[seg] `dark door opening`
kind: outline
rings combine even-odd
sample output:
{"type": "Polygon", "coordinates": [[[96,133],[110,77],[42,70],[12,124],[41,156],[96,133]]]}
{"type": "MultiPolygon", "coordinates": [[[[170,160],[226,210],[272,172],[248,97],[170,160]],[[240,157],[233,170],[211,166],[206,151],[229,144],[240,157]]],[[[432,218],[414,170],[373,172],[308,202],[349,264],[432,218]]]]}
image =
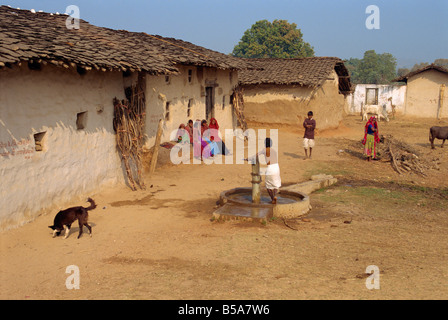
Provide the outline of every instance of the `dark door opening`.
{"type": "Polygon", "coordinates": [[[206,102],[206,120],[209,121],[211,117],[212,118],[215,117],[214,102],[214,87],[206,87],[206,98],[205,96],[206,102]]]}

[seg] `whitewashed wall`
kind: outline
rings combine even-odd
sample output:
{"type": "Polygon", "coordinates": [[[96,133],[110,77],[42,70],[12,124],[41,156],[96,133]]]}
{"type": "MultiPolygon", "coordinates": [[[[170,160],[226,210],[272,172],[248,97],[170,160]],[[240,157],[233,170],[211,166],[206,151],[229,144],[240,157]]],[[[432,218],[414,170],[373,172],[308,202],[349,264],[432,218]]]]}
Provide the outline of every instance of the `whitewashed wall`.
{"type": "Polygon", "coordinates": [[[122,72],[100,72],[92,71],[82,76],[73,70],[67,70],[47,65],[40,71],[30,71],[27,66],[0,70],[0,230],[16,226],[33,219],[45,208],[47,213],[55,214],[58,210],[68,205],[87,205],[85,199],[101,186],[110,186],[124,181],[124,172],[117,152],[112,122],[113,116],[113,97],[124,98],[122,72]],[[42,151],[35,151],[34,133],[45,132],[42,151]],[[81,112],[87,112],[86,127],[78,131],[76,125],[77,116],[81,112]]]}
{"type": "Polygon", "coordinates": [[[365,104],[366,98],[366,88],[378,88],[378,105],[382,106],[386,104],[386,109],[389,113],[392,112],[391,102],[387,100],[392,96],[392,102],[396,107],[395,109],[397,113],[404,113],[405,108],[406,94],[406,85],[386,85],[364,84],[357,84],[354,91],[351,95],[347,96],[346,103],[346,112],[349,114],[361,114],[361,103],[365,104]]]}

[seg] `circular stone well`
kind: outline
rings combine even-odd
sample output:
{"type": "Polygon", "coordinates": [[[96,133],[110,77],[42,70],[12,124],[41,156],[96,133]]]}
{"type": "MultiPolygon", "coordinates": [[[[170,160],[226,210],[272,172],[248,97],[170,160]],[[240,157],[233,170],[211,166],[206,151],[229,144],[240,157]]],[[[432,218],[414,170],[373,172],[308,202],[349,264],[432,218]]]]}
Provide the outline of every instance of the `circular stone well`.
{"type": "Polygon", "coordinates": [[[238,207],[245,208],[261,208],[272,209],[272,217],[291,218],[295,218],[304,215],[311,209],[309,196],[302,192],[281,190],[277,195],[277,204],[272,204],[269,196],[266,192],[261,192],[261,198],[260,203],[252,203],[252,188],[236,188],[222,192],[220,196],[220,205],[230,204],[237,209],[238,207]]]}

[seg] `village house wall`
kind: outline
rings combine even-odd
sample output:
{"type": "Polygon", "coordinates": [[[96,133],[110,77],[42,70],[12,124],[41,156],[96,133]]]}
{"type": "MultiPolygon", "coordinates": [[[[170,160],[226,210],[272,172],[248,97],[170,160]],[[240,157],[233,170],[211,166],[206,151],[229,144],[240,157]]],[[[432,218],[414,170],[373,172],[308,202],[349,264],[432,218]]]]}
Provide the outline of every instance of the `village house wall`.
{"type": "Polygon", "coordinates": [[[234,129],[234,120],[232,116],[232,107],[230,99],[234,88],[237,84],[237,72],[235,71],[213,68],[177,65],[180,71],[179,75],[163,76],[157,76],[147,75],[146,80],[146,107],[147,111],[146,126],[147,139],[145,145],[146,148],[151,148],[154,144],[159,120],[164,118],[164,123],[162,141],[170,141],[177,140],[176,132],[181,123],[186,125],[189,120],[206,119],[206,87],[214,87],[214,116],[217,120],[220,126],[220,131],[223,136],[225,128],[234,129]],[[190,116],[187,112],[190,104],[190,116]]]}
{"type": "Polygon", "coordinates": [[[268,85],[244,86],[244,111],[245,117],[248,122],[253,122],[275,124],[281,125],[282,124],[295,125],[301,127],[304,120],[307,116],[308,111],[312,110],[317,123],[320,130],[337,128],[342,120],[344,111],[345,101],[344,95],[340,94],[338,88],[338,76],[334,70],[329,78],[333,80],[326,80],[323,85],[317,88],[313,88],[305,86],[285,85],[268,85]]]}
{"type": "Polygon", "coordinates": [[[48,65],[43,66],[41,71],[31,70],[24,64],[21,68],[3,69],[0,73],[0,209],[0,229],[12,227],[34,219],[43,209],[54,214],[72,201],[84,203],[86,195],[94,193],[97,188],[123,182],[125,174],[116,147],[115,134],[113,128],[113,97],[124,99],[123,80],[122,72],[109,72],[91,71],[82,76],[75,71],[48,65]],[[41,138],[42,151],[36,151],[35,134],[44,133],[36,136],[38,145],[41,138]]]}
{"type": "Polygon", "coordinates": [[[407,89],[405,85],[391,85],[369,84],[357,84],[353,93],[347,96],[346,112],[349,114],[361,114],[361,105],[366,103],[366,95],[367,89],[377,89],[378,97],[378,105],[382,106],[385,105],[388,113],[392,113],[392,104],[396,105],[395,106],[395,112],[398,114],[404,114],[405,110],[405,106],[406,92],[407,89]],[[391,101],[387,100],[392,97],[391,101]]]}
{"type": "Polygon", "coordinates": [[[407,84],[406,108],[405,111],[407,115],[432,118],[437,118],[440,106],[440,88],[442,84],[445,84],[442,113],[441,111],[441,117],[445,118],[448,117],[448,88],[448,74],[433,70],[429,70],[424,72],[416,74],[408,79],[407,84]]]}

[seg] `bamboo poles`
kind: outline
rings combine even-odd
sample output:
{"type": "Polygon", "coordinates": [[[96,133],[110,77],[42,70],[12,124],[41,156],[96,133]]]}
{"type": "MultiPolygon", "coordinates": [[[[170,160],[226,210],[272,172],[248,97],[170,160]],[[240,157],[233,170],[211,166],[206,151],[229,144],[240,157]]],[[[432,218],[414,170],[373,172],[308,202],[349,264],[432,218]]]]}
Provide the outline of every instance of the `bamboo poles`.
{"type": "Polygon", "coordinates": [[[442,117],[442,112],[444,101],[445,84],[441,84],[440,88],[439,99],[439,103],[438,114],[437,118],[439,121],[442,117]]]}

